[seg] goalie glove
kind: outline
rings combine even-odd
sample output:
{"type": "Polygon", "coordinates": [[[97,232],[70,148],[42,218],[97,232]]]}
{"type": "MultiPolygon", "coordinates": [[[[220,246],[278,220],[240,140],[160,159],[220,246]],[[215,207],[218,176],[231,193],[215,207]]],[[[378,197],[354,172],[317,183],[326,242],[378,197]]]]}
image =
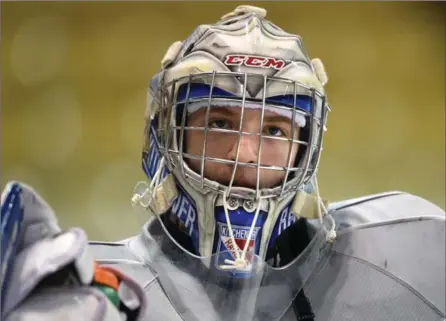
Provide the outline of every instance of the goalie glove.
{"type": "Polygon", "coordinates": [[[143,291],[136,283],[118,271],[108,267],[98,267],[89,251],[87,237],[83,229],[75,228],[62,232],[57,223],[57,219],[49,205],[30,187],[21,183],[9,182],[1,197],[1,239],[2,243],[1,264],[1,319],[6,321],[21,320],[25,321],[44,320],[102,320],[121,321],[140,320],[144,314],[146,307],[143,291]]]}

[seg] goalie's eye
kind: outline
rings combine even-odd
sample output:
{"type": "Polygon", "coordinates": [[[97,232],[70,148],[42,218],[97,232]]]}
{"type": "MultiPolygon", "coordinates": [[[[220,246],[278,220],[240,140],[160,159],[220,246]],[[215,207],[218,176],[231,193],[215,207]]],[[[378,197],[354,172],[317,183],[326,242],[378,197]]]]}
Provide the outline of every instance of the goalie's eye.
{"type": "Polygon", "coordinates": [[[212,128],[225,129],[229,129],[231,128],[231,124],[228,120],[222,119],[217,119],[209,122],[209,127],[212,128]]]}
{"type": "Polygon", "coordinates": [[[281,136],[285,136],[284,132],[278,127],[276,126],[266,126],[264,129],[264,133],[270,136],[281,137],[281,136]]]}

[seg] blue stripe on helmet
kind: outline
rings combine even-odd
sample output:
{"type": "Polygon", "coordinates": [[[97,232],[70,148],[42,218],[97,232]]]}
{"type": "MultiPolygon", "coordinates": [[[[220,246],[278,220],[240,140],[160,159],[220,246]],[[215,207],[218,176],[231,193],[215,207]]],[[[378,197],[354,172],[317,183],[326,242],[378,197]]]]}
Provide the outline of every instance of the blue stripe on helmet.
{"type": "MultiPolygon", "coordinates": [[[[277,104],[285,106],[292,108],[294,103],[295,103],[296,108],[308,112],[312,112],[312,97],[304,95],[297,95],[294,102],[294,95],[277,95],[279,96],[266,97],[266,103],[277,104]]],[[[179,102],[186,100],[188,97],[189,99],[200,98],[208,98],[211,92],[211,88],[208,84],[195,83],[191,83],[189,91],[189,96],[187,97],[188,89],[188,84],[181,85],[178,91],[177,100],[179,102]]],[[[212,98],[236,98],[238,97],[234,94],[217,87],[213,87],[212,94],[212,98]]]]}

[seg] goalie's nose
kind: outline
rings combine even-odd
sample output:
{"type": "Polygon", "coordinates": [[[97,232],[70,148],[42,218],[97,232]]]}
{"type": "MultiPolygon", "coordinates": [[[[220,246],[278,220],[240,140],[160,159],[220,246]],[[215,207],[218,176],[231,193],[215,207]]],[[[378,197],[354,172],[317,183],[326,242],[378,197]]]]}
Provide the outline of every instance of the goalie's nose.
{"type": "Polygon", "coordinates": [[[251,163],[255,164],[257,161],[259,153],[259,149],[260,145],[258,136],[254,135],[241,134],[241,138],[235,139],[229,152],[228,157],[230,160],[237,161],[241,163],[251,163]],[[238,144],[240,139],[240,146],[238,144]]]}

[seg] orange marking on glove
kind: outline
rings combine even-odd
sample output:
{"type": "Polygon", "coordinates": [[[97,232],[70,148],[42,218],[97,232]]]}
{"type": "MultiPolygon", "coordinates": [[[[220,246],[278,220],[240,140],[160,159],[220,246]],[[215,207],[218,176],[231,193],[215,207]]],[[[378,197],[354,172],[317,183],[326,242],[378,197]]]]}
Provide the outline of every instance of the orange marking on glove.
{"type": "Polygon", "coordinates": [[[119,286],[119,282],[118,277],[111,272],[103,269],[95,262],[94,270],[95,268],[94,278],[93,282],[110,287],[117,291],[118,291],[119,286]]]}

